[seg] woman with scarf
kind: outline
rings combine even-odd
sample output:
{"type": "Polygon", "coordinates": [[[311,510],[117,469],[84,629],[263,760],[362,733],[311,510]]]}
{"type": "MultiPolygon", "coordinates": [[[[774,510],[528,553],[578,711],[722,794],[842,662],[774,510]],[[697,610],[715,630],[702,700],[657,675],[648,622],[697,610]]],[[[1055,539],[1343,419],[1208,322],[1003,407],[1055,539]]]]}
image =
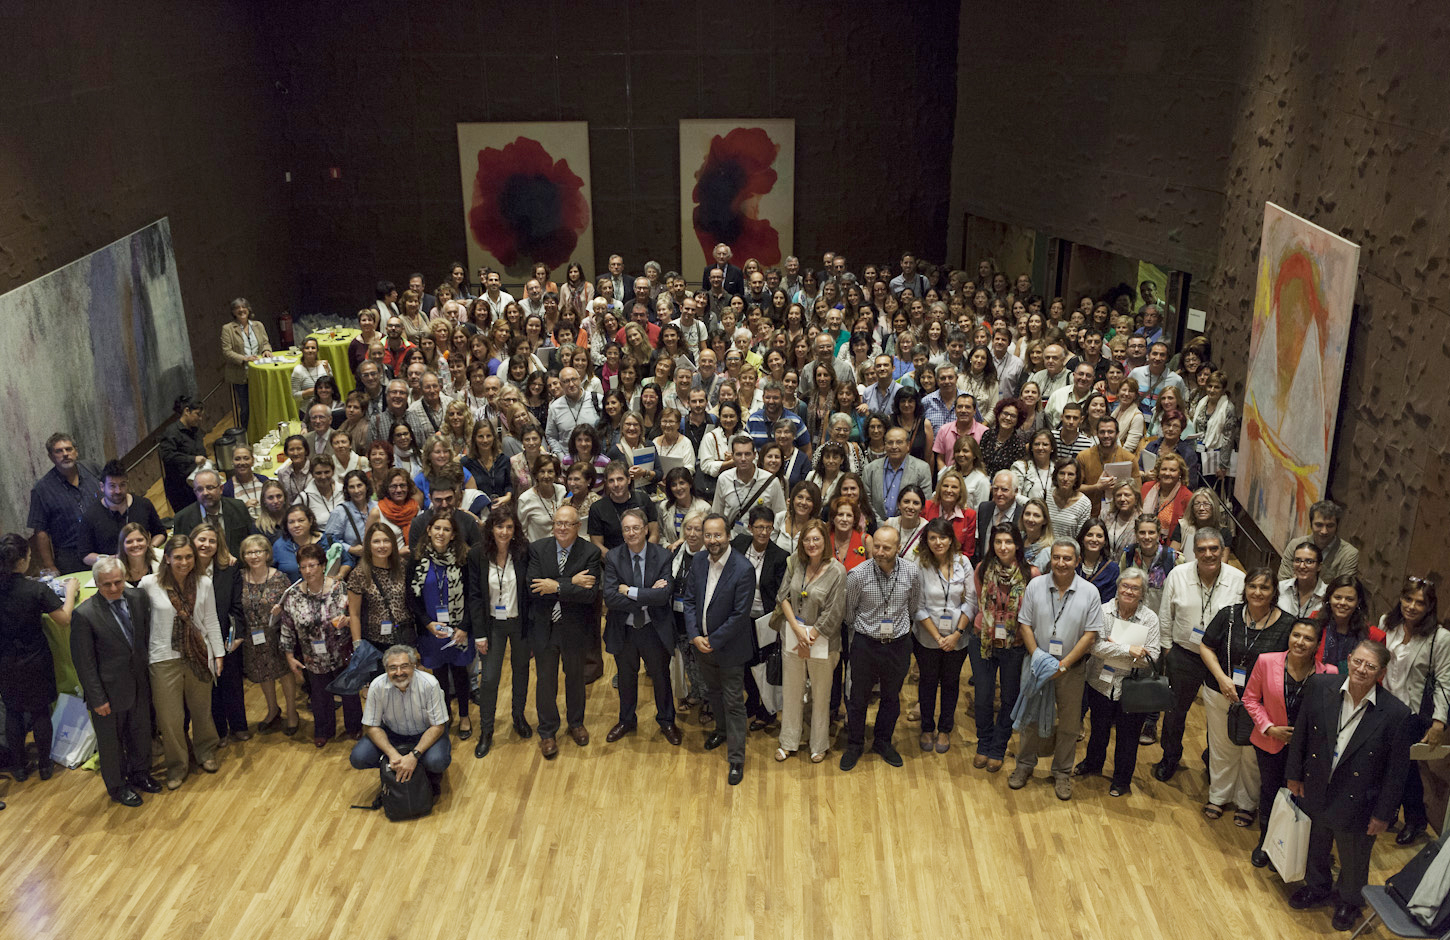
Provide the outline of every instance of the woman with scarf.
{"type": "Polygon", "coordinates": [[[450,516],[440,516],[433,520],[414,546],[407,570],[409,607],[419,628],[417,644],[422,664],[438,677],[447,698],[456,702],[459,716],[458,739],[465,740],[473,734],[469,712],[469,689],[468,668],[474,656],[474,645],[467,632],[468,623],[464,611],[467,589],[465,564],[467,549],[450,516]]]}
{"type": "Polygon", "coordinates": [[[380,522],[393,531],[395,539],[401,550],[407,551],[406,540],[410,525],[420,510],[420,499],[410,474],[403,468],[393,467],[384,472],[379,491],[380,498],[368,518],[368,527],[380,522]]]}
{"type": "Polygon", "coordinates": [[[210,579],[197,574],[195,549],[185,534],[174,534],[164,545],[161,571],[143,578],[137,588],[146,592],[151,608],[149,667],[153,707],[165,754],[168,789],[179,789],[189,771],[188,739],[185,729],[186,712],[191,716],[190,748],[204,772],[215,773],[219,767],[215,758],[218,736],[211,714],[212,687],[225,655],[210,579]]]}
{"type": "MultiPolygon", "coordinates": [[[[332,694],[327,687],[346,667],[353,649],[349,627],[347,592],[344,580],[326,577],[327,554],[320,544],[312,543],[298,548],[297,559],[301,580],[288,590],[274,610],[281,626],[281,645],[294,676],[301,681],[305,667],[314,721],[314,746],[322,748],[336,735],[336,720],[332,694]]],[[[362,707],[359,693],[341,695],[345,732],[356,739],[362,735],[362,707]]]]}
{"type": "Polygon", "coordinates": [[[1015,526],[1006,523],[993,526],[989,534],[988,554],[976,570],[977,610],[972,637],[967,639],[975,690],[975,718],[978,741],[973,767],[995,773],[1003,766],[1007,744],[1012,734],[1011,714],[1019,693],[1026,650],[1017,619],[1027,582],[1039,574],[1039,570],[1026,563],[1021,537],[1015,526]],[[998,681],[1001,685],[1000,707],[994,709],[998,681]]]}

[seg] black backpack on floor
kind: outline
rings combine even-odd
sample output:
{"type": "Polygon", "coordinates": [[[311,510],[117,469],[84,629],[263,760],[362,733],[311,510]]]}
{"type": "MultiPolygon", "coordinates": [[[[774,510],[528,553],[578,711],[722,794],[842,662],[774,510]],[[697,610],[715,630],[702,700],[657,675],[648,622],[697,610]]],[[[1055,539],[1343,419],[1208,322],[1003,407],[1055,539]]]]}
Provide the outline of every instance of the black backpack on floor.
{"type": "Polygon", "coordinates": [[[434,792],[427,774],[420,763],[410,778],[405,782],[399,782],[385,757],[380,760],[380,791],[374,802],[369,806],[355,805],[351,808],[374,810],[382,808],[390,821],[400,821],[422,817],[430,814],[434,804],[434,792]]]}

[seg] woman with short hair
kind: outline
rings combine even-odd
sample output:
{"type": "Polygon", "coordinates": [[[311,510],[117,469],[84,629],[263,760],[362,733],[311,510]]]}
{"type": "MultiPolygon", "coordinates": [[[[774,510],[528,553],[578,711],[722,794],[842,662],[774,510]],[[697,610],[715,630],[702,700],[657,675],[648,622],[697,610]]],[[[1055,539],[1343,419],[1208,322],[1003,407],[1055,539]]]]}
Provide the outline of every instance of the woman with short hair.
{"type": "Polygon", "coordinates": [[[289,586],[288,578],[272,566],[272,545],[265,536],[253,535],[245,537],[240,546],[242,567],[241,578],[243,628],[245,633],[242,639],[242,670],[246,678],[260,686],[267,708],[266,716],[257,728],[259,734],[276,731],[285,707],[287,735],[295,733],[298,723],[295,705],[297,691],[295,678],[288,666],[280,646],[280,626],[271,613],[289,586]],[[281,708],[277,696],[275,684],[280,679],[282,686],[281,708]]]}
{"type": "MultiPolygon", "coordinates": [[[[300,547],[296,556],[301,579],[287,591],[274,610],[281,626],[281,645],[294,676],[302,681],[305,666],[314,723],[314,747],[323,748],[337,733],[333,693],[326,686],[340,675],[350,659],[353,649],[348,629],[348,603],[345,584],[326,575],[327,553],[318,543],[300,547]]],[[[362,707],[360,694],[341,694],[345,733],[355,738],[362,736],[362,707]]]]}

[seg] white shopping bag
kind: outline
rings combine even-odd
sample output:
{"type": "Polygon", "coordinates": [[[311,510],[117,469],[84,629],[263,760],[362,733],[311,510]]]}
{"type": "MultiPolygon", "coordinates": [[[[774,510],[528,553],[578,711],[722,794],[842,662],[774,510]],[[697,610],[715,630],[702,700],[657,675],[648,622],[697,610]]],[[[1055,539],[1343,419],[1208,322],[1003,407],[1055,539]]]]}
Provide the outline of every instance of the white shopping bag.
{"type": "Polygon", "coordinates": [[[1296,805],[1288,788],[1281,788],[1275,798],[1265,838],[1264,849],[1275,869],[1287,884],[1302,880],[1305,874],[1311,822],[1307,814],[1296,805]]]}
{"type": "Polygon", "coordinates": [[[76,696],[61,693],[52,715],[54,732],[51,754],[51,760],[69,769],[74,769],[89,760],[97,752],[97,741],[84,700],[76,696]]]}

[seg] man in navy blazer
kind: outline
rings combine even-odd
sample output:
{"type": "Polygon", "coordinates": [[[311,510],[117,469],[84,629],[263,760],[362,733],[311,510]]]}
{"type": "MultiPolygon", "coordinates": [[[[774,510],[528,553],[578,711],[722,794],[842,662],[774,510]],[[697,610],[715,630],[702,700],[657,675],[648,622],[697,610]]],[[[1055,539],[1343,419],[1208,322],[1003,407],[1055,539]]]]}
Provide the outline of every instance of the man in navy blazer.
{"type": "Polygon", "coordinates": [[[541,754],[548,760],[557,757],[556,735],[560,724],[557,700],[559,667],[562,662],[565,684],[566,712],[570,737],[580,746],[587,746],[590,737],[584,725],[586,684],[584,677],[586,655],[596,637],[601,573],[601,552],[587,539],[578,538],[580,521],[576,508],[566,504],[554,512],[552,536],[530,543],[527,576],[529,580],[529,638],[536,660],[535,691],[541,754]]]}
{"type": "Polygon", "coordinates": [[[70,628],[70,645],[75,668],[97,737],[101,777],[113,801],[135,808],[143,803],[137,792],[158,793],[162,787],[150,776],[151,742],[149,666],[149,603],[143,590],[126,588],[124,567],[115,557],[103,556],[91,569],[99,593],[75,607],[70,628]]]}
{"type": "Polygon", "coordinates": [[[977,508],[977,536],[974,556],[972,560],[974,566],[987,558],[991,551],[991,540],[989,536],[994,525],[1009,522],[1020,530],[1020,519],[1024,502],[1019,499],[1015,477],[1011,471],[1003,470],[994,475],[991,485],[989,500],[982,502],[977,508]]]}
{"type": "Polygon", "coordinates": [[[642,657],[654,687],[656,718],[667,741],[674,746],[681,745],[682,736],[675,724],[674,697],[669,668],[674,645],[670,551],[648,540],[649,521],[641,508],[629,508],[619,517],[624,543],[608,551],[604,561],[603,599],[607,609],[604,639],[605,650],[614,654],[617,667],[621,717],[605,737],[612,744],[637,727],[638,669],[642,657]]]}
{"type": "Polygon", "coordinates": [[[726,245],[722,243],[715,246],[713,253],[716,263],[705,267],[701,282],[701,291],[707,292],[711,289],[710,278],[710,269],[718,267],[724,275],[723,287],[728,294],[739,295],[744,295],[744,280],[743,269],[729,262],[734,252],[726,245]]]}
{"type": "Polygon", "coordinates": [[[1286,783],[1311,819],[1305,885],[1290,896],[1290,906],[1301,911],[1333,900],[1337,903],[1331,926],[1347,931],[1358,921],[1374,840],[1397,815],[1407,774],[1420,772],[1410,767],[1409,750],[1416,737],[1410,722],[1410,709],[1377,684],[1383,679],[1390,656],[1385,645],[1366,639],[1355,648],[1348,660],[1348,678],[1330,674],[1310,676],[1287,752],[1286,783]],[[1331,844],[1337,847],[1340,863],[1337,891],[1331,887],[1331,844]]]}
{"type": "Polygon", "coordinates": [[[691,562],[688,586],[684,594],[684,616],[686,631],[697,652],[698,665],[717,724],[704,743],[708,751],[728,742],[729,783],[736,786],[742,780],[746,735],[746,712],[743,694],[743,668],[755,657],[755,625],[750,613],[756,584],[753,566],[739,553],[730,550],[728,521],[722,514],[710,513],[702,524],[706,551],[696,553],[691,562]]]}

